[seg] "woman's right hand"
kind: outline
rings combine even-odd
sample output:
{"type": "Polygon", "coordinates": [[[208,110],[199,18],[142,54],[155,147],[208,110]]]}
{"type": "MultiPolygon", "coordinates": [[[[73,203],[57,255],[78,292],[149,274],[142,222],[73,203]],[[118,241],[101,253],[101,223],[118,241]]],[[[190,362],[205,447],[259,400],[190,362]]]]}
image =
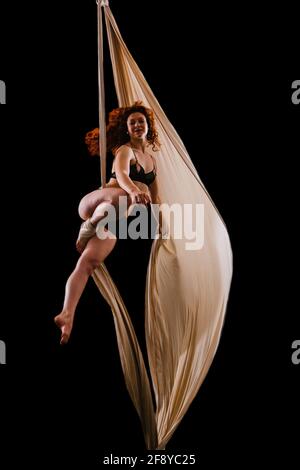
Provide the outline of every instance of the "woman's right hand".
{"type": "Polygon", "coordinates": [[[151,198],[149,194],[149,193],[142,191],[138,188],[131,190],[129,194],[131,201],[132,204],[142,204],[146,205],[149,203],[151,203],[151,198]]]}

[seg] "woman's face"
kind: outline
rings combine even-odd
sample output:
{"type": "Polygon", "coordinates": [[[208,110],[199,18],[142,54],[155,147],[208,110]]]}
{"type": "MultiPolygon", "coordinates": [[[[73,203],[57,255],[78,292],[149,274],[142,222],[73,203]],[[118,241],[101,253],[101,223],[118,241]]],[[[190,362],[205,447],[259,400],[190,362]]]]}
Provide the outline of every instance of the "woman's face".
{"type": "Polygon", "coordinates": [[[131,114],[130,114],[127,120],[127,125],[128,131],[130,138],[140,139],[145,140],[148,132],[148,126],[147,121],[145,115],[139,112],[135,112],[131,114]]]}

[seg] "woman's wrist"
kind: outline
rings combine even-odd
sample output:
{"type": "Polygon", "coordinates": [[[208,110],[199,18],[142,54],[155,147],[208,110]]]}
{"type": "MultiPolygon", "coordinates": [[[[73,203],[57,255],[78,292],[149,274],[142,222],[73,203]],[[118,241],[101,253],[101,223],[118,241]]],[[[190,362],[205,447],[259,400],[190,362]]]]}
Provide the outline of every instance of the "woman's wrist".
{"type": "Polygon", "coordinates": [[[128,194],[131,194],[137,191],[139,191],[139,188],[137,186],[133,186],[135,187],[131,187],[128,191],[127,190],[128,194]]]}

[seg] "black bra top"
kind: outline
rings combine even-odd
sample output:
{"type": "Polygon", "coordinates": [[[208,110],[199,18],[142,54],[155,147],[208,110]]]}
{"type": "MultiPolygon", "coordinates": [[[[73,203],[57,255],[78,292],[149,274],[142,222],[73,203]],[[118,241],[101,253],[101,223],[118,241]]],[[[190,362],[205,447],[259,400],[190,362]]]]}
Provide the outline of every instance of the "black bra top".
{"type": "MultiPolygon", "coordinates": [[[[129,176],[132,180],[146,184],[148,186],[152,184],[155,179],[156,175],[156,169],[155,165],[153,160],[153,169],[153,170],[147,173],[145,173],[144,169],[140,164],[137,159],[136,155],[133,149],[131,150],[133,151],[135,158],[136,162],[134,164],[130,165],[130,171],[129,176]],[[139,165],[140,169],[138,171],[138,167],[139,165]]],[[[115,172],[112,172],[111,177],[116,179],[116,175],[115,172]]],[[[154,159],[151,155],[152,160],[154,159]]]]}

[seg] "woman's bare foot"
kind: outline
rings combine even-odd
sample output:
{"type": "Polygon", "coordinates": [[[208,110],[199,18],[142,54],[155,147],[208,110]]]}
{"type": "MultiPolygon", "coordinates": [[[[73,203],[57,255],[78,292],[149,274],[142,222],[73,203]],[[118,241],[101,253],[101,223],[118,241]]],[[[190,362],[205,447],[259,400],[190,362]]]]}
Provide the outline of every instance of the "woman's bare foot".
{"type": "Polygon", "coordinates": [[[61,335],[60,344],[63,345],[67,343],[70,337],[73,325],[73,317],[67,311],[63,310],[60,314],[55,317],[54,320],[55,324],[61,329],[61,335]]]}

